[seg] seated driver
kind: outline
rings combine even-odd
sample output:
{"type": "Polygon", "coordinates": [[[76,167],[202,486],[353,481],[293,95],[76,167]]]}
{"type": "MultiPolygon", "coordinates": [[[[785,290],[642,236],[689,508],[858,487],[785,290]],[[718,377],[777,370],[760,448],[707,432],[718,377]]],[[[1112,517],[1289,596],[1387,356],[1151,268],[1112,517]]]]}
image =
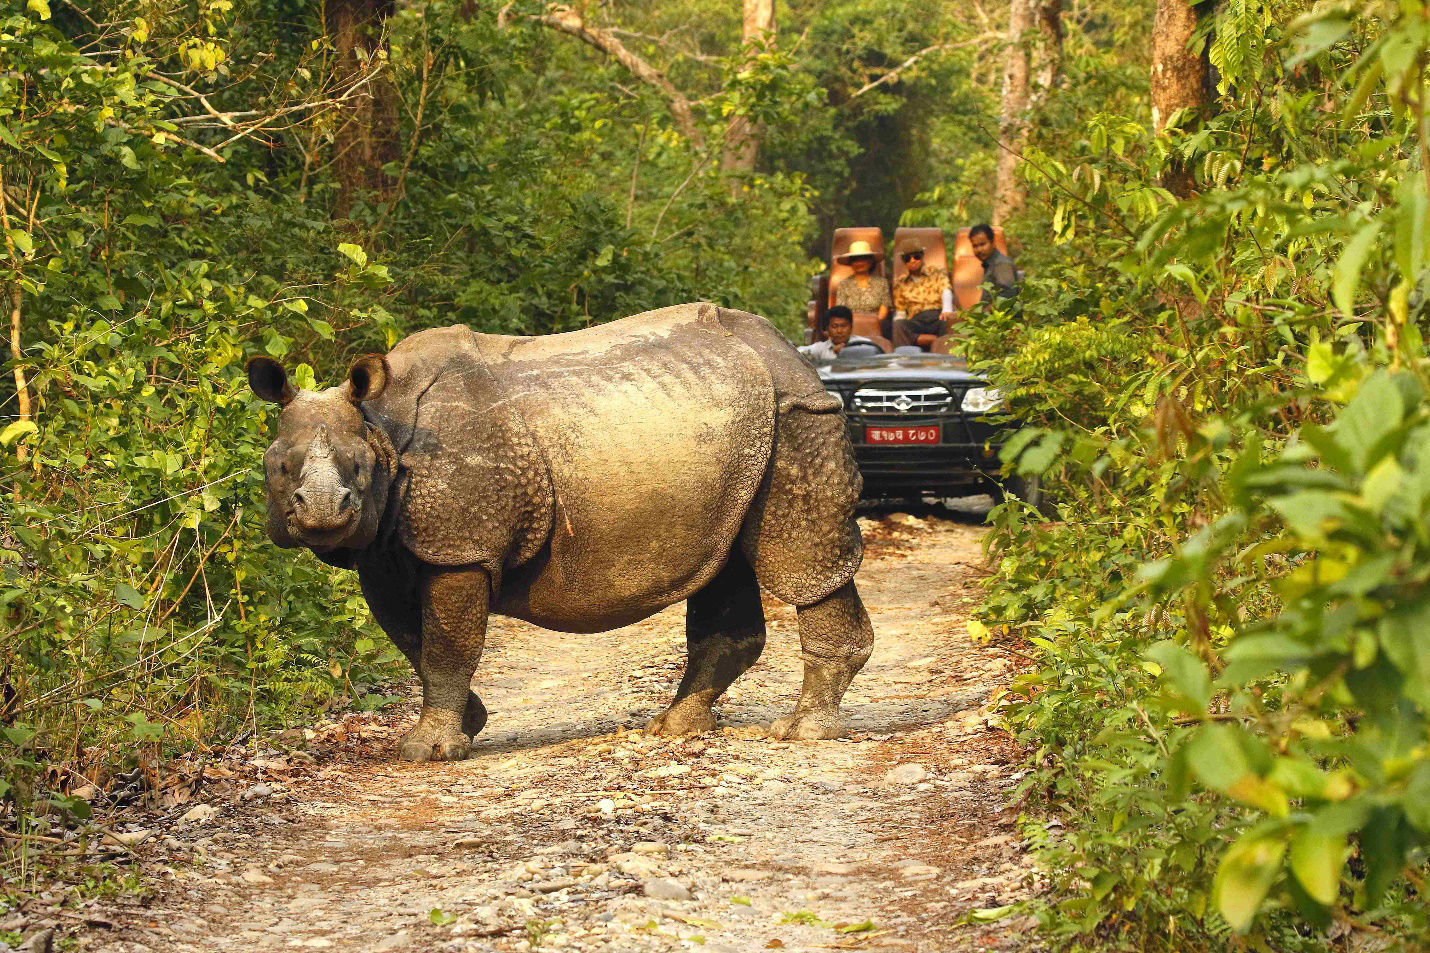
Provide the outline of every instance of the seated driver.
{"type": "Polygon", "coordinates": [[[838,304],[828,309],[826,321],[826,339],[797,348],[801,354],[816,364],[831,363],[849,348],[853,348],[852,353],[876,354],[880,352],[879,346],[868,338],[853,334],[853,314],[850,308],[838,304]]]}
{"type": "Polygon", "coordinates": [[[921,245],[910,245],[903,250],[902,257],[907,272],[893,282],[893,298],[896,310],[904,312],[905,317],[895,319],[893,323],[893,341],[896,346],[917,346],[919,334],[943,335],[947,333],[949,321],[954,317],[952,289],[949,275],[945,269],[935,266],[926,266],[924,262],[925,250],[921,245]]]}

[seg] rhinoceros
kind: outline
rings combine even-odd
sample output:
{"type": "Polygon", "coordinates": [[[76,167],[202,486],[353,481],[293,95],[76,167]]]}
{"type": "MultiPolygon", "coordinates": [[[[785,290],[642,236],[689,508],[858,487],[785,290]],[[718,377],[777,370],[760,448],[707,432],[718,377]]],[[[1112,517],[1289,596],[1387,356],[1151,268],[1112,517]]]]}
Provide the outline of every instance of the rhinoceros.
{"type": "Polygon", "coordinates": [[[470,684],[483,650],[489,611],[555,630],[585,634],[627,625],[685,599],[688,660],[674,700],[646,729],[661,736],[714,729],[713,703],[760,656],[766,640],[760,586],[797,609],[805,676],[796,708],[769,727],[777,738],[818,739],[841,736],[840,699],[870,654],[874,635],[854,582],[863,547],[853,513],[861,485],[838,404],[795,350],[761,317],[704,303],[675,306],[568,333],[533,338],[482,334],[461,325],[413,333],[386,354],[358,358],[343,384],[320,391],[296,390],[279,362],[256,356],[246,369],[256,395],[281,405],[276,437],[264,456],[269,536],[280,547],[306,547],[328,564],[355,570],[373,616],[411,663],[424,690],[420,720],[399,746],[400,759],[420,761],[466,758],[488,714],[470,684]]]}

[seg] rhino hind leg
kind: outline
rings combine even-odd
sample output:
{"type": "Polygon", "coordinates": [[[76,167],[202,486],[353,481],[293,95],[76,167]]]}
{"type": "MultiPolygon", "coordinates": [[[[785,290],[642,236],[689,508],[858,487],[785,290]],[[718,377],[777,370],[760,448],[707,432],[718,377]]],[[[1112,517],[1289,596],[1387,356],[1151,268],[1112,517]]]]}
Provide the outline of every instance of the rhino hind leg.
{"type": "Polygon", "coordinates": [[[749,563],[736,551],[713,580],[687,600],[686,617],[688,656],[686,669],[672,705],[648,724],[647,731],[653,735],[674,736],[707,732],[717,727],[712,705],[736,679],[758,661],[765,644],[765,622],[758,584],[749,563]]]}
{"type": "Polygon", "coordinates": [[[797,608],[804,672],[802,687],[795,711],[772,725],[770,734],[777,739],[816,740],[842,737],[846,731],[839,709],[843,696],[853,678],[870,657],[873,641],[872,626],[854,583],[850,581],[820,601],[797,608]]]}

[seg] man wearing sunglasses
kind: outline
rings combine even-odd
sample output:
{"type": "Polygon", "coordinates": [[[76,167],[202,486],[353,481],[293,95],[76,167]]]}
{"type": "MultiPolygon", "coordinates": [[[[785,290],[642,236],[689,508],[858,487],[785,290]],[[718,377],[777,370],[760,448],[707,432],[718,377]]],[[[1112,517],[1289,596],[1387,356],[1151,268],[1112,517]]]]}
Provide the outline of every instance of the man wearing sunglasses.
{"type": "Polygon", "coordinates": [[[893,321],[893,343],[897,346],[917,346],[919,334],[941,335],[947,333],[948,323],[954,316],[951,283],[947,271],[937,266],[925,266],[925,250],[921,246],[913,245],[905,247],[900,257],[907,271],[893,282],[893,298],[896,309],[907,316],[893,321]]]}

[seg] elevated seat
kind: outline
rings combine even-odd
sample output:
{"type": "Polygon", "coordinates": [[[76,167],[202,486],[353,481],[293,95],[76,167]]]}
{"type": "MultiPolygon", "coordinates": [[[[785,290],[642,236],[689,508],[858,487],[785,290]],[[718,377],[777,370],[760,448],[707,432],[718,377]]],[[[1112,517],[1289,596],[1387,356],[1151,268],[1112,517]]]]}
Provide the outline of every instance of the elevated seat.
{"type": "Polygon", "coordinates": [[[935,267],[948,270],[948,263],[945,239],[942,228],[932,227],[900,227],[895,231],[892,265],[892,280],[897,280],[908,272],[902,257],[904,251],[912,247],[921,247],[925,250],[924,263],[925,267],[935,267]]]}
{"type": "MultiPolygon", "coordinates": [[[[905,251],[911,248],[922,248],[924,252],[924,267],[948,270],[947,255],[943,229],[935,227],[901,227],[896,230],[893,247],[892,268],[893,282],[907,274],[908,269],[902,258],[905,251]]],[[[916,342],[922,351],[930,351],[938,336],[930,333],[917,335],[916,342]]]]}
{"type": "MultiPolygon", "coordinates": [[[[872,275],[875,280],[887,281],[886,254],[882,231],[876,226],[860,226],[835,229],[832,239],[830,256],[831,266],[828,279],[826,310],[836,304],[838,284],[853,274],[851,265],[838,261],[839,257],[847,252],[854,241],[868,241],[876,260],[872,275]]],[[[880,322],[876,314],[856,312],[854,316],[854,333],[868,337],[886,335],[888,322],[880,322]]],[[[823,337],[822,322],[818,337],[823,337]]]]}
{"type": "Polygon", "coordinates": [[[857,226],[836,229],[833,234],[830,257],[831,265],[829,277],[827,306],[833,306],[837,300],[837,288],[840,282],[854,273],[851,266],[838,260],[840,256],[848,252],[850,245],[855,241],[864,241],[869,243],[876,259],[873,275],[887,280],[887,271],[885,262],[886,254],[882,231],[876,226],[857,226]]]}
{"type": "MultiPolygon", "coordinates": [[[[950,271],[956,305],[962,310],[972,307],[982,299],[983,266],[972,250],[969,228],[961,228],[957,234],[953,267],[950,271]]],[[[993,227],[995,247],[1006,255],[1008,251],[1004,230],[1000,227],[993,227]]]]}

